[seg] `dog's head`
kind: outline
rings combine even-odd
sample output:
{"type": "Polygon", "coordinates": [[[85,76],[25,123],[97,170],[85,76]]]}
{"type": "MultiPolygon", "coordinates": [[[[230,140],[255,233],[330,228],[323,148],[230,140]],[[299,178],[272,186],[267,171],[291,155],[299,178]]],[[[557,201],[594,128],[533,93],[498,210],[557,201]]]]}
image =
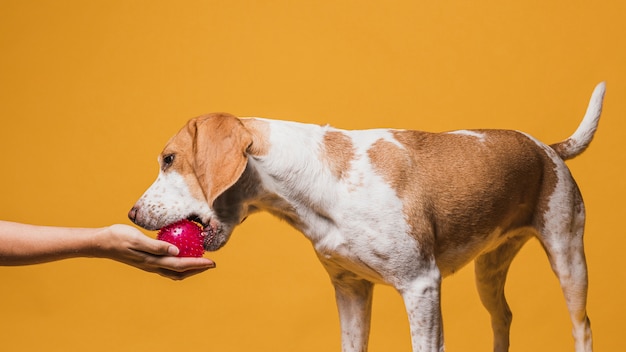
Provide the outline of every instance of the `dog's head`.
{"type": "Polygon", "coordinates": [[[156,180],[141,197],[129,212],[129,218],[136,224],[148,230],[155,230],[181,219],[190,219],[202,224],[205,232],[205,249],[210,251],[219,249],[226,243],[235,226],[247,216],[247,209],[243,209],[241,197],[226,194],[226,191],[239,181],[247,166],[247,150],[252,143],[252,136],[237,117],[228,114],[216,113],[192,119],[168,142],[159,156],[160,171],[156,180]],[[220,197],[229,199],[216,201],[220,197]]]}

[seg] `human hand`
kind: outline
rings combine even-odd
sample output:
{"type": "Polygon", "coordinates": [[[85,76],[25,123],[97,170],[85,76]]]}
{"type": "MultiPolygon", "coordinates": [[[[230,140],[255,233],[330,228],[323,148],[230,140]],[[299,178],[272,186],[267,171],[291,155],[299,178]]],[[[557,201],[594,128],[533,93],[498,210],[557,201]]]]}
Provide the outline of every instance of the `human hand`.
{"type": "Polygon", "coordinates": [[[153,272],[174,280],[180,280],[215,267],[215,263],[211,260],[206,258],[184,257],[176,257],[179,251],[175,246],[166,242],[153,239],[145,235],[137,229],[131,226],[120,224],[115,224],[102,229],[97,238],[95,246],[95,255],[112,259],[138,268],[148,272],[153,272]]]}

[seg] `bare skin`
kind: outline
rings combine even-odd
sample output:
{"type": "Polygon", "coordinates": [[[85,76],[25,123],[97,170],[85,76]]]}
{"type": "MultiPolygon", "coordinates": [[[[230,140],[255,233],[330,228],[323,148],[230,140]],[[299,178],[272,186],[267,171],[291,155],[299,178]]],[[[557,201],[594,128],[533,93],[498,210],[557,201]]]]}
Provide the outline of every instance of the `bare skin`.
{"type": "Polygon", "coordinates": [[[132,226],[117,224],[100,228],[79,228],[44,226],[33,225],[4,221],[0,221],[0,266],[11,266],[37,264],[72,258],[84,257],[95,258],[108,258],[140,269],[149,272],[155,273],[174,280],[180,280],[215,267],[215,263],[207,258],[188,258],[176,257],[179,251],[175,246],[168,243],[150,238],[132,226]]]}

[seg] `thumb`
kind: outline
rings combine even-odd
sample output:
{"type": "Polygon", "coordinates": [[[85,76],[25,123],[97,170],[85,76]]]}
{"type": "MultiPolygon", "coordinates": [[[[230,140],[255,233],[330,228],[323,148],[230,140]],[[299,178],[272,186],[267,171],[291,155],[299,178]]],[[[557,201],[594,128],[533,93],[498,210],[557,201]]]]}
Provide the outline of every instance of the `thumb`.
{"type": "Polygon", "coordinates": [[[167,248],[167,255],[176,256],[178,255],[180,251],[179,250],[176,246],[173,245],[168,243],[167,248]]]}
{"type": "Polygon", "coordinates": [[[148,244],[147,242],[143,251],[154,255],[167,256],[175,256],[179,254],[179,250],[176,246],[165,241],[154,239],[147,237],[143,238],[149,242],[148,244]]]}

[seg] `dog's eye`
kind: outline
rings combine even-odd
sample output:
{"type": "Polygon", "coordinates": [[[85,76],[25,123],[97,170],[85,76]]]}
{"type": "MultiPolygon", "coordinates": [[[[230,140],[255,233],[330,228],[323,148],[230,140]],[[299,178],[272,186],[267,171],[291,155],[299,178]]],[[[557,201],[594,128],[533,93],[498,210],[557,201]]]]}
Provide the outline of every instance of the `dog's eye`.
{"type": "Polygon", "coordinates": [[[165,169],[171,165],[174,161],[175,157],[175,154],[167,154],[169,155],[165,155],[162,160],[163,160],[163,169],[165,169]]]}

